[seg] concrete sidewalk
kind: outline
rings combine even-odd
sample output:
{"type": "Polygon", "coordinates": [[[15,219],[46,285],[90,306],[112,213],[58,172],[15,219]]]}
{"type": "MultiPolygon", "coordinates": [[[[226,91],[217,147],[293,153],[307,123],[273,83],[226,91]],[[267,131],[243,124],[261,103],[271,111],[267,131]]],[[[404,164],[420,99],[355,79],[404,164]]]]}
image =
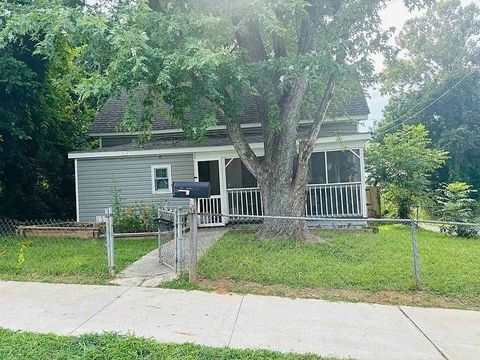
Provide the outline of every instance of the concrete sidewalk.
{"type": "Polygon", "coordinates": [[[0,282],[0,327],[46,333],[51,332],[66,335],[76,335],[86,333],[116,332],[154,338],[163,342],[190,342],[209,346],[241,348],[258,348],[305,353],[311,352],[325,356],[360,359],[448,359],[475,360],[480,359],[480,312],[331,302],[301,299],[295,300],[275,297],[228,295],[149,288],[109,286],[61,285],[38,283],[0,282]]]}

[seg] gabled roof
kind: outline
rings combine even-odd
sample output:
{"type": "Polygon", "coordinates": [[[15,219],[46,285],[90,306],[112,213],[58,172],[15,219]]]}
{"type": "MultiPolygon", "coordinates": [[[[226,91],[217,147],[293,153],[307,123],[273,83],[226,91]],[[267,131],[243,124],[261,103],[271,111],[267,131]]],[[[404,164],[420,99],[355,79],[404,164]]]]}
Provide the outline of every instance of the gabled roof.
{"type": "MultiPolygon", "coordinates": [[[[89,131],[90,134],[109,134],[119,132],[118,125],[123,119],[128,105],[128,96],[125,93],[117,98],[110,98],[104,105],[95,119],[89,131]]],[[[333,111],[333,115],[337,117],[344,117],[367,116],[370,112],[366,100],[364,96],[359,96],[354,98],[343,108],[337,109],[333,111]]],[[[153,131],[161,131],[178,129],[178,126],[171,123],[169,119],[157,113],[153,120],[153,131]]],[[[242,124],[253,124],[259,122],[256,107],[252,100],[246,103],[245,115],[242,118],[242,124]]],[[[220,126],[223,122],[219,120],[220,126]]]]}

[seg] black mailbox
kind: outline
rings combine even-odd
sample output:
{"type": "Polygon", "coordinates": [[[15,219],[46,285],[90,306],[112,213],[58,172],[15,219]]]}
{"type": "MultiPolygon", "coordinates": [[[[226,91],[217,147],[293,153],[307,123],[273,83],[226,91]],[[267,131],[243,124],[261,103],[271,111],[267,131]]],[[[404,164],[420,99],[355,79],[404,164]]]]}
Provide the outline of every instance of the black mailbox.
{"type": "Polygon", "coordinates": [[[199,198],[209,198],[211,195],[211,187],[209,182],[173,182],[173,197],[178,198],[190,198],[194,199],[199,198]]]}

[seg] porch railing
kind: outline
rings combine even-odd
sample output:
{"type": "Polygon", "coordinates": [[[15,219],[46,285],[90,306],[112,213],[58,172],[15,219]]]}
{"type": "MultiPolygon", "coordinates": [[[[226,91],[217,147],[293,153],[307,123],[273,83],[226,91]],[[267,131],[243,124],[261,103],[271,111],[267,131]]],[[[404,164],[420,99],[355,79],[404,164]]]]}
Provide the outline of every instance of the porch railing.
{"type": "Polygon", "coordinates": [[[308,186],[306,207],[306,213],[308,216],[321,217],[362,217],[362,205],[361,182],[357,183],[343,183],[333,184],[311,185],[308,186]]]}
{"type": "MultiPolygon", "coordinates": [[[[314,217],[362,217],[362,205],[361,182],[354,183],[320,184],[307,186],[306,215],[314,217]]],[[[227,189],[229,212],[232,215],[263,215],[262,208],[261,197],[259,188],[246,188],[242,189],[227,189]]]]}
{"type": "Polygon", "coordinates": [[[221,196],[213,196],[210,198],[204,198],[198,199],[197,206],[197,210],[200,214],[199,219],[199,227],[207,227],[214,226],[223,224],[222,217],[217,215],[206,215],[209,214],[222,214],[221,201],[221,196]]]}
{"type": "Polygon", "coordinates": [[[228,198],[229,214],[234,215],[263,215],[261,197],[259,188],[244,188],[242,189],[228,189],[227,192],[228,198]]]}

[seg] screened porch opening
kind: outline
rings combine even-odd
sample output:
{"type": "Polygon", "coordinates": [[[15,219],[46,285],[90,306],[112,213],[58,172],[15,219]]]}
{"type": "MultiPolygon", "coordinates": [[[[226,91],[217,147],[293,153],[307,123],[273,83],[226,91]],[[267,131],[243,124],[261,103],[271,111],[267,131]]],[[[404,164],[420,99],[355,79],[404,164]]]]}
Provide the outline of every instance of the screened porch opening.
{"type": "MultiPolygon", "coordinates": [[[[360,149],[353,150],[318,152],[313,153],[309,163],[309,179],[306,191],[306,202],[305,215],[313,217],[362,217],[362,204],[363,198],[361,180],[361,168],[360,149]]],[[[229,214],[234,215],[262,215],[261,197],[257,182],[253,176],[238,158],[233,159],[226,159],[226,183],[229,214]]]]}
{"type": "MultiPolygon", "coordinates": [[[[198,181],[203,182],[209,182],[211,186],[211,198],[198,199],[197,206],[197,211],[201,214],[222,214],[221,188],[220,175],[220,165],[218,160],[211,160],[207,161],[200,161],[197,163],[198,181]]],[[[222,217],[217,215],[200,215],[199,220],[199,226],[214,226],[223,224],[222,217]]]]}
{"type": "Polygon", "coordinates": [[[257,182],[255,178],[238,158],[233,159],[226,159],[226,182],[229,214],[256,215],[262,215],[261,197],[257,182]]]}

